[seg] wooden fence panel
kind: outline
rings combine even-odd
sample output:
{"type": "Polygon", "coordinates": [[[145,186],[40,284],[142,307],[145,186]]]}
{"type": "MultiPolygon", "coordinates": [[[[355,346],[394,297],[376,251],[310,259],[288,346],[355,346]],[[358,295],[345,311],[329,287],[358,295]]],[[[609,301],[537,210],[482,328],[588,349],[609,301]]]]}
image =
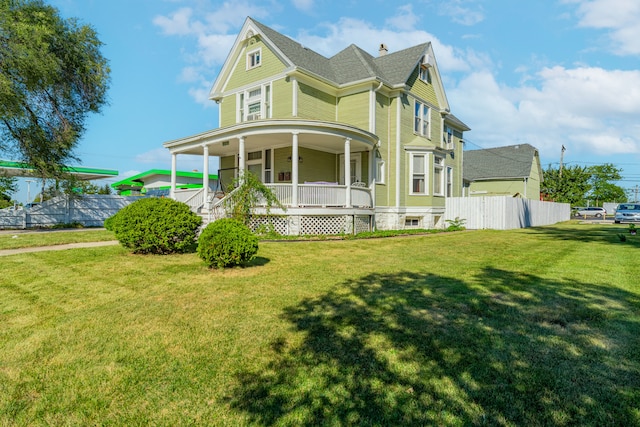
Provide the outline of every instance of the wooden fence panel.
{"type": "Polygon", "coordinates": [[[454,220],[458,218],[465,220],[465,226],[469,229],[494,229],[503,230],[548,225],[570,220],[570,204],[548,202],[501,196],[493,197],[472,197],[446,198],[445,220],[454,220]]]}

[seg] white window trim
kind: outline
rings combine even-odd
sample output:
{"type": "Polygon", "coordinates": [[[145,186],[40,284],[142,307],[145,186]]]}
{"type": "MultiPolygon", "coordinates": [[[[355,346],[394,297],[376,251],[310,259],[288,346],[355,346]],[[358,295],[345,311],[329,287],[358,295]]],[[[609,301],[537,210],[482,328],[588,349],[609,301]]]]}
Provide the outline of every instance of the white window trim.
{"type": "Polygon", "coordinates": [[[431,129],[432,125],[431,114],[431,108],[426,104],[418,100],[414,100],[414,133],[427,138],[431,140],[431,129]],[[422,129],[424,128],[423,121],[425,116],[427,119],[427,123],[426,130],[423,134],[422,129]],[[416,106],[419,106],[418,114],[416,114],[416,106]],[[420,126],[417,126],[418,120],[420,120],[420,126]],[[426,108],[426,114],[424,113],[426,108]]]}
{"type": "Polygon", "coordinates": [[[430,194],[429,190],[430,186],[430,161],[431,155],[427,152],[409,152],[409,161],[410,165],[409,172],[409,195],[425,196],[429,196],[430,194]],[[414,170],[414,156],[423,156],[424,166],[423,164],[424,184],[424,193],[414,192],[413,188],[414,170]]]}
{"type": "Polygon", "coordinates": [[[247,52],[246,61],[246,70],[248,70],[256,68],[261,66],[262,62],[262,53],[261,48],[257,48],[247,52]],[[256,63],[252,65],[252,58],[257,54],[258,59],[257,63],[256,63]]]}
{"type": "Polygon", "coordinates": [[[271,107],[273,94],[271,83],[267,83],[258,86],[254,86],[246,89],[241,92],[237,93],[236,119],[237,123],[247,122],[252,120],[270,118],[272,111],[271,107]],[[250,113],[249,110],[250,105],[254,105],[259,102],[260,110],[258,113],[250,113]],[[260,90],[260,94],[252,97],[249,96],[251,92],[258,90],[260,90]],[[257,116],[249,119],[250,115],[257,115],[257,116]],[[267,91],[268,95],[269,99],[267,99],[267,91]]]}
{"type": "Polygon", "coordinates": [[[446,169],[444,164],[445,158],[441,156],[433,156],[433,183],[434,187],[432,190],[434,196],[443,196],[446,194],[445,185],[445,175],[446,169]],[[436,168],[440,170],[439,178],[440,184],[440,191],[436,192],[435,190],[436,180],[436,172],[435,174],[436,168]],[[436,159],[440,159],[442,163],[438,164],[436,161],[436,159]]]}
{"type": "Polygon", "coordinates": [[[445,197],[453,197],[454,190],[453,186],[454,178],[453,171],[453,167],[449,166],[445,166],[445,197]],[[451,179],[450,183],[451,185],[451,191],[449,195],[449,176],[451,179]]]}

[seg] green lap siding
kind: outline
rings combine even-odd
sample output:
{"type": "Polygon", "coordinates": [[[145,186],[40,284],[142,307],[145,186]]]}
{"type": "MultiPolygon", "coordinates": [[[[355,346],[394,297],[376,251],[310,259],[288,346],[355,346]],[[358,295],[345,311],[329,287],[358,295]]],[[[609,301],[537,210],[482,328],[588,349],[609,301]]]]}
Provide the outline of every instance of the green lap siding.
{"type": "Polygon", "coordinates": [[[362,129],[369,129],[369,91],[359,93],[342,97],[338,101],[338,122],[348,123],[362,129]]]}
{"type": "Polygon", "coordinates": [[[331,121],[335,121],[336,113],[336,97],[330,95],[317,89],[302,83],[298,84],[298,117],[307,119],[331,121]]]}
{"type": "Polygon", "coordinates": [[[285,68],[285,64],[266,47],[262,42],[258,40],[253,44],[248,46],[240,56],[224,90],[229,91],[248,86],[256,82],[264,80],[284,72],[285,68]],[[248,53],[261,48],[261,65],[251,69],[247,69],[246,62],[246,58],[248,53]]]}

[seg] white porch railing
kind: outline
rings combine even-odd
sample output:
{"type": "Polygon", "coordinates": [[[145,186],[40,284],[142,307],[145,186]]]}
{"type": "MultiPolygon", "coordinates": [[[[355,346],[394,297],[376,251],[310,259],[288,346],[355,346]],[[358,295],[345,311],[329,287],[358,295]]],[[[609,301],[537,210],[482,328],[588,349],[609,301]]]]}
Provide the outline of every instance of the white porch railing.
{"type": "MultiPolygon", "coordinates": [[[[307,207],[346,207],[346,196],[347,186],[343,185],[303,184],[298,184],[298,206],[307,207]]],[[[365,187],[351,187],[351,205],[356,207],[373,208],[373,203],[372,192],[371,188],[365,187]]],[[[266,186],[272,190],[280,203],[284,206],[288,207],[292,206],[293,185],[289,184],[266,184],[266,186]]]]}
{"type": "MultiPolygon", "coordinates": [[[[347,187],[343,185],[307,184],[299,184],[298,189],[298,207],[346,207],[346,195],[347,187]]],[[[175,194],[175,200],[183,202],[196,212],[205,207],[211,220],[225,216],[223,201],[229,198],[229,193],[222,199],[216,199],[208,201],[204,201],[204,191],[200,189],[176,189],[175,194]]],[[[372,188],[366,187],[351,187],[351,207],[368,208],[373,208],[372,188]]],[[[289,184],[266,184],[274,193],[278,201],[285,207],[292,207],[293,186],[289,184]]],[[[267,205],[263,200],[258,206],[263,207],[267,205]]]]}

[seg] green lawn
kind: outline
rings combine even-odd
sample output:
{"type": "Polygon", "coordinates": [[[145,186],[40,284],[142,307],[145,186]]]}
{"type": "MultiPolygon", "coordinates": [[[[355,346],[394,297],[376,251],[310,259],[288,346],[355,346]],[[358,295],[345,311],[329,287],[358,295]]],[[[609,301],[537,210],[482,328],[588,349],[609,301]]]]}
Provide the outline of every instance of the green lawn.
{"type": "Polygon", "coordinates": [[[0,258],[0,425],[373,425],[388,426],[411,425],[640,425],[640,236],[630,236],[622,243],[616,234],[625,232],[625,226],[570,224],[514,231],[474,231],[367,240],[261,243],[258,257],[250,268],[210,272],[195,254],[172,256],[134,256],[117,246],[16,255],[0,258]]]}

